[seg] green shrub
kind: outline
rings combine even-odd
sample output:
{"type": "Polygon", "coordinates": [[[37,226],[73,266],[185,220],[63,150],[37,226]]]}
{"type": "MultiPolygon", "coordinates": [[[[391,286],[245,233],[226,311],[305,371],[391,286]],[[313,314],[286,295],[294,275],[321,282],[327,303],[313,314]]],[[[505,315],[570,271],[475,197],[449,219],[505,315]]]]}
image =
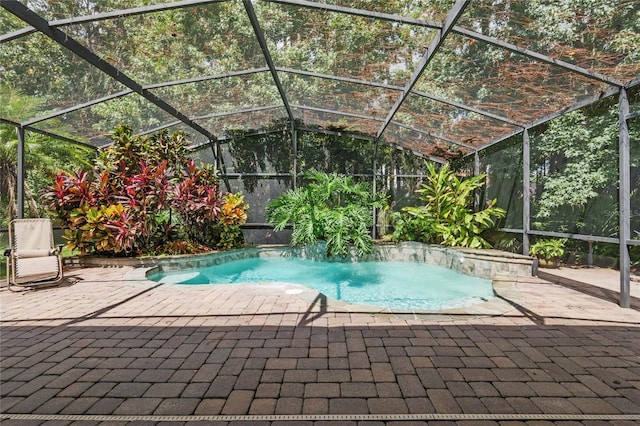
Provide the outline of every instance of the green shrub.
{"type": "Polygon", "coordinates": [[[529,254],[547,262],[555,262],[559,258],[563,256],[565,251],[565,245],[568,239],[547,239],[539,240],[530,247],[529,254]]]}
{"type": "Polygon", "coordinates": [[[133,136],[131,127],[120,125],[112,134],[113,144],[99,154],[91,171],[79,170],[74,174],[61,173],[56,176],[54,183],[43,196],[48,206],[60,219],[70,250],[77,250],[82,254],[92,253],[121,255],[158,254],[164,248],[172,252],[183,250],[189,251],[201,246],[229,248],[243,242],[238,226],[246,221],[247,204],[236,205],[233,224],[226,224],[227,216],[220,213],[228,199],[236,199],[243,196],[220,191],[220,181],[215,170],[210,166],[196,167],[195,162],[187,156],[187,141],[179,131],[169,136],[166,130],[150,136],[133,136]],[[233,238],[215,231],[220,226],[235,226],[233,238]],[[183,241],[185,247],[173,247],[170,242],[183,241]]]}
{"type": "Polygon", "coordinates": [[[370,252],[373,245],[370,229],[372,225],[372,208],[377,207],[382,208],[386,203],[382,196],[373,194],[369,185],[365,183],[355,183],[351,177],[341,175],[316,172],[310,172],[306,176],[310,183],[296,189],[288,191],[269,203],[266,211],[267,219],[276,231],[283,230],[290,221],[293,226],[291,244],[296,245],[305,245],[314,243],[319,240],[326,241],[327,256],[347,256],[352,246],[359,255],[370,252]]]}
{"type": "Polygon", "coordinates": [[[413,240],[452,246],[476,248],[490,247],[489,242],[481,236],[486,231],[495,226],[494,219],[505,217],[506,211],[495,206],[496,200],[492,200],[484,209],[474,212],[472,207],[473,203],[474,191],[484,185],[485,174],[464,179],[460,179],[450,169],[448,163],[436,170],[434,164],[427,164],[428,171],[427,182],[416,191],[426,205],[415,207],[406,207],[402,209],[402,214],[395,216],[393,239],[397,241],[404,240],[413,240]]]}

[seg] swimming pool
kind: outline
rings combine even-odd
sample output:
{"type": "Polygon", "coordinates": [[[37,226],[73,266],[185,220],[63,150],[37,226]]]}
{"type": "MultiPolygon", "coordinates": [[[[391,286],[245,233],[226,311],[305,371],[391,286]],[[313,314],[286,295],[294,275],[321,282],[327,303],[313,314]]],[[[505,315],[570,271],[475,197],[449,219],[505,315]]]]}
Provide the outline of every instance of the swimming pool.
{"type": "Polygon", "coordinates": [[[148,274],[147,279],[164,283],[195,285],[210,284],[233,284],[267,282],[283,282],[303,285],[314,289],[328,297],[349,303],[401,310],[438,310],[468,306],[494,297],[491,280],[470,276],[442,266],[417,262],[379,261],[344,262],[312,260],[298,257],[247,257],[204,267],[186,268],[175,271],[161,271],[148,274]]]}

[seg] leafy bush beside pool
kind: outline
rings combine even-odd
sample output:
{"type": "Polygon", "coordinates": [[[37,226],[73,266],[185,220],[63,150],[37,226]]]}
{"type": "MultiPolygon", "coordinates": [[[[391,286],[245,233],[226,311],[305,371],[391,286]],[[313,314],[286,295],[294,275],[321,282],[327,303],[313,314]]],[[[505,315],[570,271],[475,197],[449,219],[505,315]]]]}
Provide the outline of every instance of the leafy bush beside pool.
{"type": "Polygon", "coordinates": [[[242,244],[242,235],[238,227],[246,222],[248,205],[244,203],[242,195],[221,191],[217,171],[209,166],[198,167],[189,156],[185,135],[177,131],[170,136],[166,130],[150,136],[133,136],[131,127],[120,125],[112,134],[113,144],[101,152],[90,171],[80,169],[74,174],[61,173],[56,176],[54,183],[44,195],[44,200],[60,220],[68,250],[76,250],[83,254],[93,254],[126,256],[146,254],[181,254],[204,251],[216,248],[231,248],[242,244]]]}

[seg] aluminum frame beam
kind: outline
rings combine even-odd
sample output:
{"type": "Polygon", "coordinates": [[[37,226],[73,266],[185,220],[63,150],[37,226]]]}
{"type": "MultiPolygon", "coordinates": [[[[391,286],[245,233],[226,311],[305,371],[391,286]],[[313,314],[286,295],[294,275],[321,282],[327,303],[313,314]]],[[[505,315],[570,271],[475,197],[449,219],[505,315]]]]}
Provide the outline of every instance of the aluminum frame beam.
{"type": "Polygon", "coordinates": [[[21,125],[21,123],[6,119],[0,117],[0,123],[8,124],[16,128],[22,127],[30,132],[40,134],[51,138],[60,140],[68,142],[73,144],[87,147],[93,149],[97,149],[96,147],[90,144],[74,139],[51,132],[33,127],[34,126],[27,126],[21,125]]]}
{"type": "Polygon", "coordinates": [[[269,70],[286,109],[290,120],[294,123],[294,116],[287,97],[279,77],[265,38],[251,0],[243,0],[243,2],[246,12],[254,31],[256,37],[268,66],[269,70]]]}
{"type": "Polygon", "coordinates": [[[47,21],[39,15],[32,11],[26,6],[15,0],[8,0],[0,3],[2,7],[24,21],[30,24],[39,31],[92,65],[163,110],[183,122],[196,131],[211,139],[216,137],[197,124],[189,120],[187,116],[163,100],[152,93],[144,89],[140,84],[129,77],[111,64],[105,61],[83,45],[57,28],[49,26],[47,21]]]}
{"type": "Polygon", "coordinates": [[[457,145],[461,147],[469,149],[473,151],[478,150],[478,148],[453,139],[442,135],[438,135],[427,131],[416,128],[412,126],[406,125],[402,123],[392,121],[391,123],[403,128],[422,134],[426,135],[435,139],[443,140],[443,141],[457,145]]]}
{"type": "MultiPolygon", "coordinates": [[[[480,176],[480,165],[481,167],[480,160],[479,152],[477,149],[474,153],[473,170],[473,176],[480,176]]],[[[479,211],[481,206],[481,189],[477,187],[474,191],[474,207],[475,211],[479,211]]]]}
{"type": "MultiPolygon", "coordinates": [[[[602,242],[606,243],[619,244],[619,238],[597,236],[591,235],[546,231],[532,230],[530,229],[528,233],[531,235],[551,237],[562,238],[566,238],[578,240],[583,241],[602,242]]],[[[523,229],[505,228],[501,228],[500,230],[509,233],[523,234],[523,229]]]]}
{"type": "Polygon", "coordinates": [[[389,89],[390,90],[402,91],[403,87],[395,85],[374,82],[372,81],[327,74],[284,67],[276,67],[277,71],[291,74],[300,75],[317,78],[338,81],[351,83],[379,88],[389,89]]]}
{"type": "Polygon", "coordinates": [[[522,153],[523,193],[523,209],[522,213],[523,229],[522,235],[523,239],[523,246],[522,244],[523,255],[529,255],[530,245],[529,237],[531,225],[531,220],[530,201],[531,197],[530,178],[530,166],[531,150],[529,131],[525,128],[522,133],[522,153]]]}
{"type": "MultiPolygon", "coordinates": [[[[282,128],[278,129],[260,130],[262,131],[247,133],[240,136],[244,137],[250,137],[267,135],[275,133],[279,133],[283,132],[288,129],[282,128]]],[[[227,135],[229,136],[222,137],[212,142],[217,142],[221,144],[227,143],[231,141],[238,136],[231,136],[227,135]]],[[[197,147],[203,146],[202,144],[197,147]]]]}
{"type": "Polygon", "coordinates": [[[111,100],[115,99],[134,93],[130,88],[126,90],[122,91],[109,95],[100,98],[94,99],[84,103],[75,105],[72,107],[57,111],[26,121],[21,124],[24,126],[28,126],[44,121],[64,115],[68,113],[72,112],[94,105],[111,100]]]}
{"type": "Polygon", "coordinates": [[[496,114],[458,102],[445,99],[441,97],[437,96],[421,91],[416,90],[412,90],[411,93],[442,103],[452,106],[484,116],[493,119],[515,126],[519,127],[523,129],[526,128],[526,124],[516,121],[500,115],[496,114]]]}
{"type": "MultiPolygon", "coordinates": [[[[115,19],[144,14],[202,5],[224,2],[229,0],[183,0],[170,3],[159,4],[113,11],[69,18],[52,20],[48,22],[50,27],[60,27],[104,20],[115,19]]],[[[0,43],[18,38],[38,31],[35,27],[29,26],[0,36],[0,43]]]]}
{"type": "Polygon", "coordinates": [[[25,130],[55,139],[67,142],[76,145],[78,145],[93,149],[93,150],[97,150],[98,148],[92,144],[81,141],[74,139],[48,131],[36,128],[32,126],[25,126],[25,130]]]}
{"type": "Polygon", "coordinates": [[[19,38],[36,32],[36,29],[30,26],[24,28],[7,33],[0,36],[0,44],[14,40],[19,38]]]}
{"type": "Polygon", "coordinates": [[[362,114],[351,113],[342,111],[335,110],[316,107],[302,105],[296,104],[291,104],[292,108],[302,109],[331,114],[337,115],[341,115],[349,117],[364,119],[381,122],[383,119],[376,117],[366,115],[362,114]]]}
{"type": "Polygon", "coordinates": [[[627,89],[620,89],[619,100],[619,233],[619,251],[620,289],[620,306],[624,308],[630,308],[630,255],[627,242],[631,239],[631,214],[630,193],[631,189],[630,166],[630,134],[626,116],[629,116],[629,103],[627,89]]]}
{"type": "Polygon", "coordinates": [[[179,124],[183,122],[180,121],[176,121],[168,123],[151,129],[149,129],[135,134],[138,136],[150,134],[160,131],[179,124]]]}
{"type": "Polygon", "coordinates": [[[293,190],[297,189],[298,173],[298,132],[294,122],[292,120],[291,125],[291,139],[293,154],[293,190]]]}
{"type": "Polygon", "coordinates": [[[438,30],[442,28],[440,24],[436,22],[404,17],[400,15],[384,13],[336,5],[324,3],[301,0],[264,0],[271,3],[284,4],[307,8],[340,13],[349,15],[382,20],[405,24],[417,25],[438,30]]]}
{"type": "Polygon", "coordinates": [[[197,121],[213,118],[221,117],[250,112],[264,111],[266,110],[282,108],[285,106],[280,104],[279,104],[270,105],[266,106],[249,108],[227,112],[214,113],[198,116],[192,116],[191,119],[194,120],[199,120],[197,121]]]}
{"type": "Polygon", "coordinates": [[[24,218],[25,183],[26,172],[25,171],[25,128],[21,126],[16,128],[18,141],[17,152],[16,191],[16,199],[17,209],[16,214],[18,219],[24,218]]]}
{"type": "Polygon", "coordinates": [[[314,133],[326,134],[331,135],[344,136],[359,140],[374,141],[375,139],[374,137],[353,133],[346,131],[337,131],[326,129],[322,129],[320,128],[316,129],[309,127],[301,126],[296,128],[299,131],[314,133]]]}
{"type": "Polygon", "coordinates": [[[256,74],[269,71],[269,67],[259,67],[261,68],[256,68],[213,75],[207,76],[195,77],[187,79],[176,80],[152,84],[144,85],[143,89],[154,89],[186,84],[222,79],[232,77],[256,74]]]}
{"type": "Polygon", "coordinates": [[[469,0],[457,0],[449,12],[437,37],[433,39],[426,53],[416,67],[410,79],[405,86],[403,93],[397,100],[395,104],[389,112],[382,126],[375,137],[380,138],[395,115],[410,93],[417,81],[423,73],[430,62],[437,52],[456,22],[469,4],[469,0]]]}

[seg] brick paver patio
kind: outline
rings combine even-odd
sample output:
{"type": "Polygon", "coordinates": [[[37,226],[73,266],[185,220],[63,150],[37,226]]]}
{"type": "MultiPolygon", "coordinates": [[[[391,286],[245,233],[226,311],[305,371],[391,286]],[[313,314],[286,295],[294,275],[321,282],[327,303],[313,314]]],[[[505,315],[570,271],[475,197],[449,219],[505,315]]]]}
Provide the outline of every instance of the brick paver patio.
{"type": "MultiPolygon", "coordinates": [[[[318,297],[310,301],[288,285],[216,286],[181,286],[123,279],[129,268],[94,268],[70,271],[67,276],[77,282],[68,286],[18,293],[0,290],[2,332],[1,336],[0,405],[2,424],[94,425],[149,424],[279,425],[373,425],[464,424],[469,425],[640,424],[640,310],[618,308],[617,303],[532,277],[518,280],[519,297],[503,315],[443,317],[346,312],[318,297]]],[[[635,307],[638,300],[636,283],[632,293],[635,307]]]]}

